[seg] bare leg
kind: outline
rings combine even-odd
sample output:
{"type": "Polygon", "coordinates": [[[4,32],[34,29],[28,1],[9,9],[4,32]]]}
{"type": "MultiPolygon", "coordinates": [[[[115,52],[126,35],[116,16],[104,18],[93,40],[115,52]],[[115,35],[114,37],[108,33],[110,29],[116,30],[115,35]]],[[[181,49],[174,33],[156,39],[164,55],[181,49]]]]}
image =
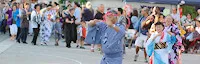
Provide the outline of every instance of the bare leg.
{"type": "Polygon", "coordinates": [[[91,44],[91,52],[94,52],[94,48],[95,44],[91,44]]]}
{"type": "Polygon", "coordinates": [[[137,46],[136,47],[136,54],[134,60],[135,61],[137,61],[137,59],[139,55],[138,56],[139,48],[141,47],[137,46]]]}
{"type": "Polygon", "coordinates": [[[144,47],[144,52],[145,60],[146,64],[148,62],[147,57],[146,49],[144,47]]]}

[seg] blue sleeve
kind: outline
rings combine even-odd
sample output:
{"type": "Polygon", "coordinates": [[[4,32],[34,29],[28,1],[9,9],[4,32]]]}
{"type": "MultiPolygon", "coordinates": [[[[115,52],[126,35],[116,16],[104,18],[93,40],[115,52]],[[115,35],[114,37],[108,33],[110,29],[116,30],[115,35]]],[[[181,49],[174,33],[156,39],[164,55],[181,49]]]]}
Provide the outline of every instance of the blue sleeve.
{"type": "Polygon", "coordinates": [[[167,34],[167,41],[166,41],[168,45],[167,49],[170,53],[172,49],[172,47],[174,44],[175,42],[176,44],[177,39],[176,41],[176,36],[175,35],[171,35],[167,34]]]}
{"type": "Polygon", "coordinates": [[[136,30],[137,31],[139,31],[140,26],[141,22],[139,21],[137,21],[134,27],[136,30]]]}
{"type": "Polygon", "coordinates": [[[146,45],[146,52],[148,56],[151,56],[154,50],[155,42],[153,41],[153,37],[151,36],[152,37],[148,39],[146,45]]]}
{"type": "Polygon", "coordinates": [[[121,24],[117,24],[117,28],[118,26],[120,30],[118,30],[120,31],[116,33],[115,38],[117,40],[121,40],[125,35],[125,30],[126,32],[125,27],[125,26],[121,24]]]}
{"type": "Polygon", "coordinates": [[[95,26],[91,27],[93,26],[88,26],[88,30],[87,35],[85,39],[85,42],[89,44],[99,44],[101,43],[96,40],[100,40],[101,34],[99,34],[99,28],[100,30],[102,26],[105,25],[103,22],[98,22],[95,26]]]}

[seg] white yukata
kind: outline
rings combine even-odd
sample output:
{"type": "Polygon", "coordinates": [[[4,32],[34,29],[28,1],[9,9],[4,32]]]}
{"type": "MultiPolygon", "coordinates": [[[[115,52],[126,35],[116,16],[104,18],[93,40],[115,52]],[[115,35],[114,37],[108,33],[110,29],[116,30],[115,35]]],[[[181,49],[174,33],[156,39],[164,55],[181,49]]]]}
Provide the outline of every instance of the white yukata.
{"type": "Polygon", "coordinates": [[[40,29],[41,43],[41,44],[44,43],[48,43],[49,42],[49,38],[50,38],[52,32],[53,24],[52,20],[56,19],[55,18],[55,14],[54,16],[55,12],[54,12],[50,10],[51,11],[46,11],[44,14],[44,20],[41,24],[40,29]],[[51,19],[48,19],[48,17],[49,15],[51,19]]]}
{"type": "Polygon", "coordinates": [[[172,36],[166,32],[163,32],[163,35],[161,36],[156,37],[153,41],[153,38],[159,33],[156,32],[154,33],[152,33],[151,37],[147,40],[146,47],[147,55],[153,57],[153,64],[170,64],[169,61],[169,55],[171,48],[172,50],[172,46],[176,41],[176,37],[174,36],[172,36]],[[163,43],[166,42],[167,47],[165,48],[158,49],[154,49],[156,43],[161,43],[162,41],[163,43]]]}

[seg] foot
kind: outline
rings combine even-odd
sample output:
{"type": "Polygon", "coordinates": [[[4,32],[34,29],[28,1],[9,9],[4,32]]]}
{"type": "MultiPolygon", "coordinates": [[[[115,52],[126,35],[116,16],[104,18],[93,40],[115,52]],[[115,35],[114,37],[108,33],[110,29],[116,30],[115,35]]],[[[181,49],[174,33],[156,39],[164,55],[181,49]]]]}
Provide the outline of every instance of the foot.
{"type": "Polygon", "coordinates": [[[137,53],[134,58],[134,62],[135,60],[136,62],[139,55],[137,53]]]}
{"type": "Polygon", "coordinates": [[[96,50],[101,51],[101,49],[99,48],[96,50]]]}
{"type": "Polygon", "coordinates": [[[81,49],[85,49],[85,47],[80,46],[81,49]]]}
{"type": "Polygon", "coordinates": [[[80,46],[78,45],[75,47],[78,48],[80,46]]]}
{"type": "Polygon", "coordinates": [[[91,49],[91,52],[94,52],[94,49],[91,49]]]}
{"type": "Polygon", "coordinates": [[[23,42],[25,44],[29,44],[27,42],[23,42]]]}
{"type": "Polygon", "coordinates": [[[20,40],[17,40],[17,43],[20,43],[20,40]]]}
{"type": "Polygon", "coordinates": [[[146,57],[145,59],[145,63],[148,63],[148,61],[146,57]]]}
{"type": "Polygon", "coordinates": [[[59,46],[58,42],[57,44],[56,42],[55,46],[59,46]]]}

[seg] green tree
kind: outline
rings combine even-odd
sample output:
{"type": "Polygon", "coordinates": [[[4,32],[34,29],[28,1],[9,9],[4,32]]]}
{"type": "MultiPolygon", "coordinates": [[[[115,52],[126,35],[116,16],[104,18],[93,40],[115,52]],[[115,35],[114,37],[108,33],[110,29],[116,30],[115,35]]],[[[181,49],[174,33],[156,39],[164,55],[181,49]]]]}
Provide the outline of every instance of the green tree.
{"type": "Polygon", "coordinates": [[[187,15],[189,12],[191,14],[193,19],[197,17],[197,11],[196,13],[195,7],[187,5],[184,5],[182,6],[183,10],[183,15],[187,15]]]}

